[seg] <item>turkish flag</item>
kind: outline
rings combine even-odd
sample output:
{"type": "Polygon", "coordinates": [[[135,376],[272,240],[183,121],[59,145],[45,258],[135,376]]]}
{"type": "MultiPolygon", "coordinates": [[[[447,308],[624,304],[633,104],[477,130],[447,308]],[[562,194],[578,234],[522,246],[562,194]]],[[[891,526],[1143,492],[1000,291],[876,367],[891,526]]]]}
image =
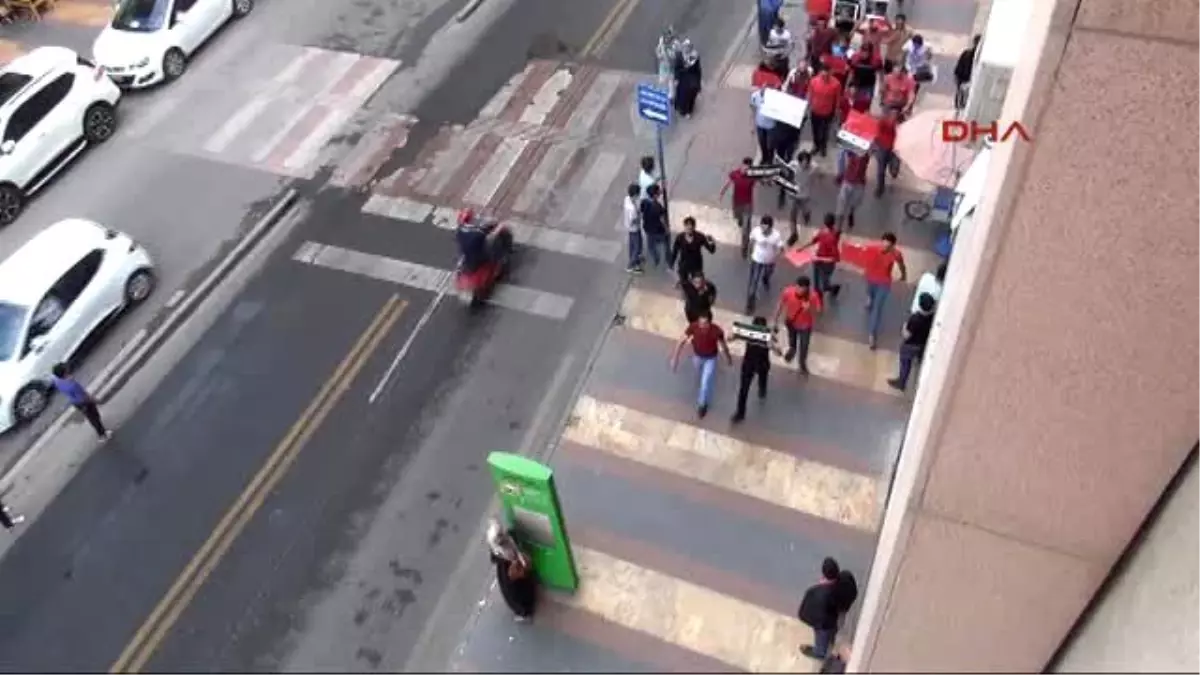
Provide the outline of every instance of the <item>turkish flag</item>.
{"type": "Polygon", "coordinates": [[[811,248],[802,250],[798,247],[789,250],[785,255],[786,259],[795,267],[800,268],[813,262],[813,251],[811,248]]]}

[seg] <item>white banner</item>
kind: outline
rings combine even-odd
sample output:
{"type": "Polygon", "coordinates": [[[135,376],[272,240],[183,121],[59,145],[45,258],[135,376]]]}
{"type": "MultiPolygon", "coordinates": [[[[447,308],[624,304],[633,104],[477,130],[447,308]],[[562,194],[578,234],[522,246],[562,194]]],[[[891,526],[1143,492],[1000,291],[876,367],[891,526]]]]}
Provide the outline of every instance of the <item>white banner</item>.
{"type": "Polygon", "coordinates": [[[807,118],[808,105],[806,101],[778,90],[768,88],[763,91],[763,101],[760,108],[760,113],[767,117],[800,129],[807,118]]]}

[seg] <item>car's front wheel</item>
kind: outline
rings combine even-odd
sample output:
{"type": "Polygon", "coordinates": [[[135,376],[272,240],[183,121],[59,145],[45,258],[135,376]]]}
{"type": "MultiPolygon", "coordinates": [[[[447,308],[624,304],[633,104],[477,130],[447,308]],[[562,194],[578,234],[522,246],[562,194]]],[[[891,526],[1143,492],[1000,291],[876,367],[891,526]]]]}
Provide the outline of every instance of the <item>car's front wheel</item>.
{"type": "Polygon", "coordinates": [[[10,183],[0,183],[0,226],[5,226],[10,224],[15,221],[22,211],[25,203],[25,195],[22,190],[15,185],[10,183]]]}
{"type": "Polygon", "coordinates": [[[156,283],[156,279],[152,270],[144,268],[136,271],[127,279],[125,286],[125,298],[128,305],[136,305],[147,299],[154,290],[156,283]]]}
{"type": "Polygon", "coordinates": [[[249,14],[252,10],[254,6],[254,0],[232,0],[233,14],[236,18],[240,18],[249,14]]]}
{"type": "Polygon", "coordinates": [[[162,68],[165,81],[172,81],[182,76],[186,70],[187,66],[187,60],[186,56],[181,49],[173,47],[164,54],[162,68]]]}
{"type": "Polygon", "coordinates": [[[20,390],[13,401],[13,411],[14,417],[18,423],[26,423],[36,418],[46,409],[49,400],[48,391],[45,386],[38,384],[29,384],[20,390]]]}
{"type": "Polygon", "coordinates": [[[117,121],[115,108],[107,102],[100,101],[93,104],[85,112],[83,129],[84,135],[89,144],[97,144],[102,143],[112,137],[117,127],[117,121]]]}

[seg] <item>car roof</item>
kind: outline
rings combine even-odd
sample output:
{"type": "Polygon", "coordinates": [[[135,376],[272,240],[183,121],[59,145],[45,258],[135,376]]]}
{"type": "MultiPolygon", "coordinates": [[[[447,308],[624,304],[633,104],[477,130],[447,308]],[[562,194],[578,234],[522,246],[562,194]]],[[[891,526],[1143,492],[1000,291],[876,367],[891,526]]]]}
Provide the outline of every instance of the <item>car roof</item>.
{"type": "Polygon", "coordinates": [[[72,266],[91,250],[106,247],[106,229],[97,223],[83,219],[68,219],[54,223],[36,235],[0,263],[0,301],[27,306],[31,306],[39,302],[46,291],[72,266]]]}

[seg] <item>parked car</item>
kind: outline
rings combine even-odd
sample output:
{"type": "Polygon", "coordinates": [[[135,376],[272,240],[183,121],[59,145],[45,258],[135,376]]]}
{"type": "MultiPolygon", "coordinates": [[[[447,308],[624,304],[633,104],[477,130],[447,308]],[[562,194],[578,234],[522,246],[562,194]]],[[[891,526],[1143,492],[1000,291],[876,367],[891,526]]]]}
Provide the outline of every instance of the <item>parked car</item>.
{"type": "Polygon", "coordinates": [[[155,288],[154,265],[147,251],[128,236],[85,219],[66,219],[45,228],[0,264],[0,431],[37,417],[46,408],[51,390],[51,370],[57,362],[71,362],[85,343],[129,308],[143,302],[155,288]]]}
{"type": "Polygon", "coordinates": [[[98,67],[69,49],[61,47],[41,47],[19,57],[0,69],[0,226],[10,224],[19,216],[28,198],[48,183],[56,174],[89,145],[104,142],[113,135],[117,126],[116,108],[122,93],[98,67]]]}
{"type": "Polygon", "coordinates": [[[229,20],[247,15],[253,8],[254,0],[119,0],[113,18],[93,43],[94,57],[117,85],[126,88],[141,88],[176,79],[184,74],[190,57],[229,20]]]}

